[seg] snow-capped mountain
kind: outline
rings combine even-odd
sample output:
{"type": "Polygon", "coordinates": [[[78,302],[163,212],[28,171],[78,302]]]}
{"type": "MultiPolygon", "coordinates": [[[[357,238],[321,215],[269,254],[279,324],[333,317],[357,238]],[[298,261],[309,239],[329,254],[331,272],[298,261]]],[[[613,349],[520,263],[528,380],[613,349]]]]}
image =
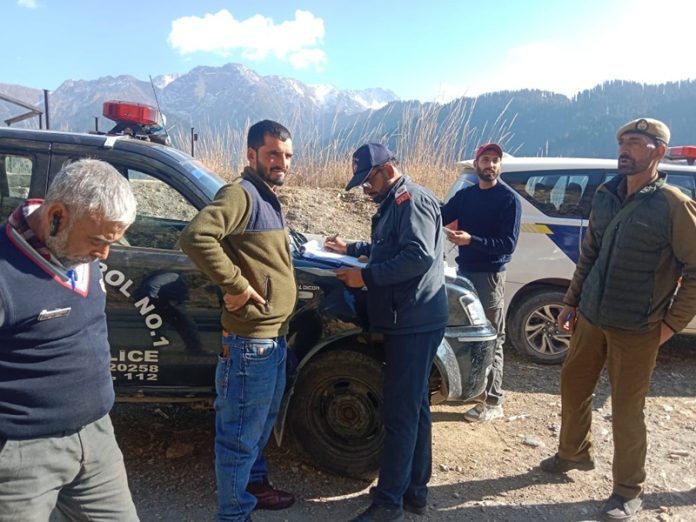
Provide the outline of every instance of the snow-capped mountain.
{"type": "MultiPolygon", "coordinates": [[[[377,109],[399,98],[393,93],[383,89],[369,89],[362,91],[349,91],[326,85],[309,85],[294,79],[280,76],[262,76],[245,66],[238,64],[229,64],[219,67],[199,66],[184,74],[165,74],[153,77],[152,83],[127,75],[102,77],[94,80],[67,80],[51,93],[49,103],[51,127],[56,129],[91,130],[95,127],[95,117],[100,117],[99,130],[107,130],[112,124],[101,116],[103,101],[117,99],[154,105],[157,100],[170,125],[223,128],[228,127],[236,128],[250,121],[266,118],[297,124],[327,120],[338,115],[352,115],[367,110],[377,109]]],[[[42,92],[36,89],[0,84],[0,93],[19,93],[16,97],[42,107],[42,92]]],[[[0,117],[11,111],[0,102],[0,117]]]]}

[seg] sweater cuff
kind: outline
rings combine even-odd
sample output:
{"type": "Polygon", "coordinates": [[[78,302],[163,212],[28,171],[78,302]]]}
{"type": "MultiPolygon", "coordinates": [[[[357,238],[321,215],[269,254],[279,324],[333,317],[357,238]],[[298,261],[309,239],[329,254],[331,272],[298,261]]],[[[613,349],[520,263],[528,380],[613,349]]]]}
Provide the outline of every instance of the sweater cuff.
{"type": "Polygon", "coordinates": [[[579,304],[579,299],[575,298],[575,296],[571,293],[571,289],[569,287],[562,299],[563,304],[577,308],[579,304]]]}
{"type": "Polygon", "coordinates": [[[664,320],[662,322],[675,334],[679,333],[680,330],[675,329],[673,326],[668,323],[666,319],[662,319],[664,320]]]}
{"type": "Polygon", "coordinates": [[[470,242],[468,246],[474,246],[472,245],[480,246],[484,245],[484,241],[480,237],[476,236],[470,234],[470,242]]]}

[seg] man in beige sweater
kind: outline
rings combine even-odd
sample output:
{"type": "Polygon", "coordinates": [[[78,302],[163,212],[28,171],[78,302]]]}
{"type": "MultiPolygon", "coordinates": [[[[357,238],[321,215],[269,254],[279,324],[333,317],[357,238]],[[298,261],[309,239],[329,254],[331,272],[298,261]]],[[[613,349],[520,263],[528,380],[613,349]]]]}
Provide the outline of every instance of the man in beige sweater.
{"type": "Polygon", "coordinates": [[[289,507],[295,501],[291,494],[275,489],[268,482],[266,465],[262,451],[268,440],[278,413],[285,386],[286,337],[290,317],[296,301],[296,287],[285,222],[274,188],[283,184],[293,153],[291,136],[288,130],[277,122],[266,120],[254,124],[248,131],[247,156],[249,164],[240,177],[219,191],[213,202],[200,211],[183,232],[180,241],[182,248],[199,268],[220,286],[224,294],[222,349],[216,371],[216,471],[218,491],[218,521],[248,521],[254,508],[281,509],[289,507]]]}

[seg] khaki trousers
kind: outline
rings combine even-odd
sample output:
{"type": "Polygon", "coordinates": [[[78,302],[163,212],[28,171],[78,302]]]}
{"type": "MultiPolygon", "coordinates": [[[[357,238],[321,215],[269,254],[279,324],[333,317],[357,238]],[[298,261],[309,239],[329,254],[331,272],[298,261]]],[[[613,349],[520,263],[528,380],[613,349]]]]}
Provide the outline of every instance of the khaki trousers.
{"type": "Polygon", "coordinates": [[[628,499],[640,496],[646,476],[645,467],[647,440],[643,409],[659,347],[660,327],[641,333],[598,328],[587,321],[582,315],[578,314],[578,318],[561,374],[562,420],[559,449],[559,456],[567,460],[580,461],[592,459],[593,453],[591,432],[592,408],[592,396],[603,368],[606,362],[611,387],[613,436],[614,442],[613,477],[613,492],[628,499]]]}

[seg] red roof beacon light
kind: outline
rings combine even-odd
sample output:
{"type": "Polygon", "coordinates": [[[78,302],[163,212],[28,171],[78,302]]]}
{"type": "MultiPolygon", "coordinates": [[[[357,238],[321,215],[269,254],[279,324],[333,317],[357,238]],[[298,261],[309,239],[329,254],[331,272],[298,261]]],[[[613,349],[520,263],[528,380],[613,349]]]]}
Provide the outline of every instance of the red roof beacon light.
{"type": "Polygon", "coordinates": [[[147,126],[158,125],[158,111],[154,107],[147,105],[138,103],[110,100],[103,103],[103,115],[107,118],[117,122],[118,123],[123,122],[134,123],[147,126]]]}
{"type": "Polygon", "coordinates": [[[677,146],[673,147],[669,147],[667,152],[666,157],[671,160],[685,160],[689,165],[693,165],[696,161],[696,146],[677,146]]]}
{"type": "Polygon", "coordinates": [[[103,116],[117,123],[107,134],[115,134],[128,135],[132,137],[164,144],[168,144],[168,139],[166,133],[161,134],[160,131],[163,131],[163,119],[156,108],[145,104],[115,100],[110,100],[103,103],[103,116]]]}

